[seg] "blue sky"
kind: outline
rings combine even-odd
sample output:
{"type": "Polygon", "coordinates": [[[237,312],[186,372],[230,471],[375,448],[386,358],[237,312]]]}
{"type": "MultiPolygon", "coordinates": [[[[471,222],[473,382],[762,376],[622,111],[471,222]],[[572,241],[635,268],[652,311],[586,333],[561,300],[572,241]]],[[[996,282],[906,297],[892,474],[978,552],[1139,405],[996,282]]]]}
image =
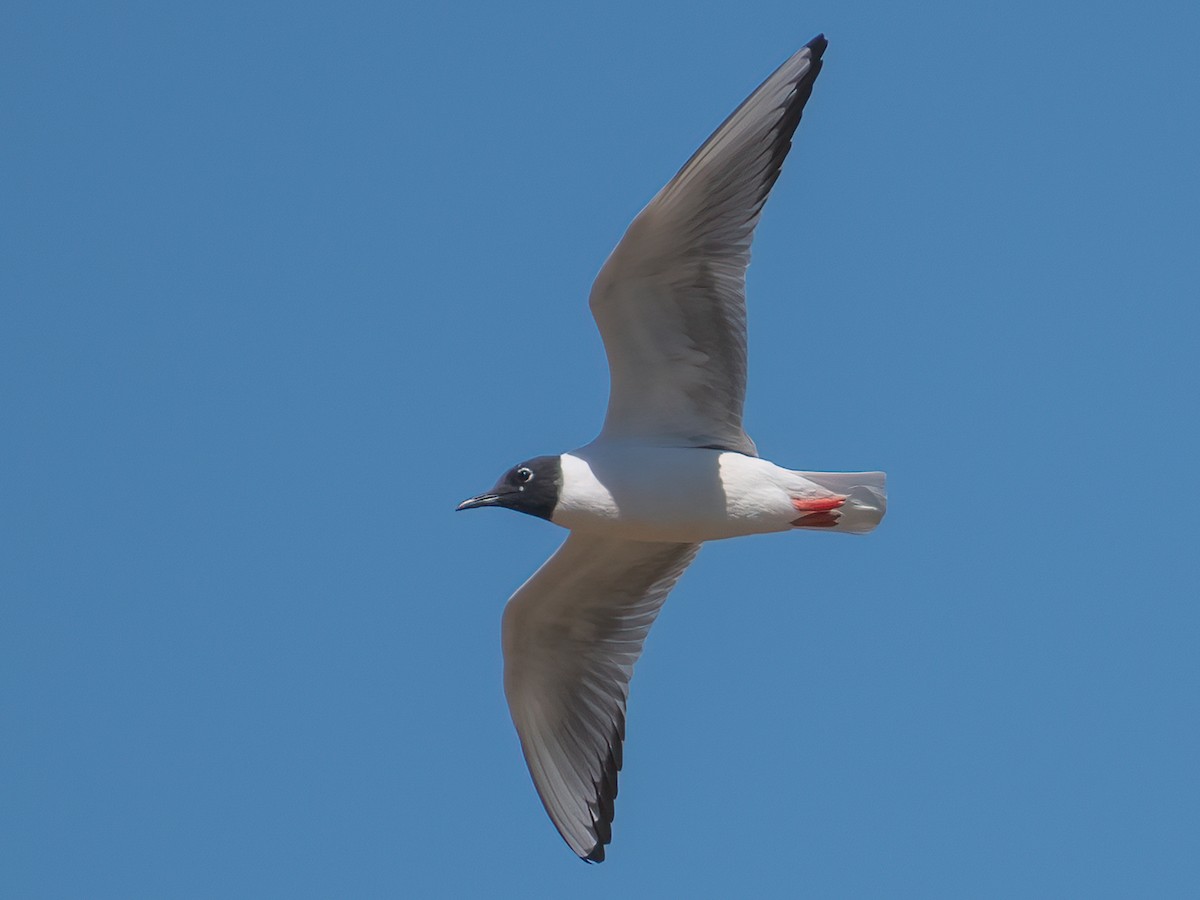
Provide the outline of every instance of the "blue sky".
{"type": "Polygon", "coordinates": [[[394,4],[8,4],[0,29],[0,296],[0,700],[0,893],[14,897],[776,896],[911,897],[1195,896],[1200,890],[1200,622],[1196,504],[1200,236],[1199,9],[1194,3],[818,3],[394,4]],[[500,688],[499,619],[504,600],[562,539],[555,527],[524,516],[452,511],[518,459],[585,444],[598,430],[608,387],[602,348],[585,306],[591,279],[631,218],[717,124],[781,60],[822,30],[831,44],[792,155],[761,221],[750,278],[750,432],[768,458],[804,470],[884,468],[890,475],[889,518],[868,538],[800,532],[708,545],[668,601],[634,679],[614,842],[602,867],[576,861],[544,816],[521,759],[500,688]]]}

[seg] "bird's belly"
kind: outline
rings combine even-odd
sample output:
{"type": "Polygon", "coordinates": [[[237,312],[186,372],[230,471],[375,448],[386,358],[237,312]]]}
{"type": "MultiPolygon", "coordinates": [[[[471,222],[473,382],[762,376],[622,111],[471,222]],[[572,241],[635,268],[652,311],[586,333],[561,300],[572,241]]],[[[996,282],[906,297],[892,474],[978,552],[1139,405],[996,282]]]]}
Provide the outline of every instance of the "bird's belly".
{"type": "Polygon", "coordinates": [[[788,494],[772,475],[773,464],[734,453],[694,449],[644,449],[585,453],[589,448],[564,456],[566,479],[585,488],[561,497],[552,519],[569,529],[645,541],[700,542],[753,534],[788,530],[796,515],[788,494]]]}
{"type": "Polygon", "coordinates": [[[722,517],[697,515],[692,511],[680,512],[656,510],[652,514],[640,515],[636,512],[625,511],[619,516],[571,515],[555,516],[554,521],[574,531],[607,535],[631,540],[678,543],[696,543],[754,534],[789,530],[789,523],[761,517],[722,517]]]}

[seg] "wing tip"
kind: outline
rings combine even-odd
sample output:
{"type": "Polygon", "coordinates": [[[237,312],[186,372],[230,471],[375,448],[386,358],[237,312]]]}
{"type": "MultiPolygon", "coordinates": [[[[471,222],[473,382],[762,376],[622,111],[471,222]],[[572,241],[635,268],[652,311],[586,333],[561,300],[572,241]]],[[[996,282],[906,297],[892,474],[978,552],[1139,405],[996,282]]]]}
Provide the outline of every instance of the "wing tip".
{"type": "Polygon", "coordinates": [[[596,838],[596,842],[587,853],[580,853],[580,858],[589,863],[603,862],[606,854],[605,846],[612,841],[612,825],[615,815],[614,801],[618,793],[618,773],[621,768],[621,749],[623,741],[624,723],[623,713],[619,718],[615,742],[610,740],[609,745],[600,776],[595,785],[596,793],[596,807],[593,813],[593,832],[596,838]]]}
{"type": "Polygon", "coordinates": [[[792,78],[793,92],[782,107],[782,114],[776,126],[775,135],[771,150],[770,164],[766,172],[757,201],[761,207],[781,173],[783,163],[791,149],[793,137],[803,116],[804,111],[813,91],[815,82],[823,67],[822,56],[829,43],[822,33],[811,39],[798,54],[792,57],[792,61],[798,60],[803,50],[807,50],[806,63],[802,72],[792,78]]]}
{"type": "Polygon", "coordinates": [[[580,859],[589,864],[602,862],[606,859],[605,852],[605,845],[599,842],[585,855],[581,855],[580,859]]]}
{"type": "Polygon", "coordinates": [[[622,745],[624,716],[620,714],[615,743],[611,739],[599,777],[594,784],[594,804],[589,802],[592,820],[590,831],[595,840],[589,849],[583,850],[569,838],[555,817],[551,816],[562,837],[580,858],[589,864],[603,862],[606,857],[606,846],[612,841],[612,825],[615,815],[615,801],[618,791],[618,773],[621,768],[620,749],[622,745]]]}

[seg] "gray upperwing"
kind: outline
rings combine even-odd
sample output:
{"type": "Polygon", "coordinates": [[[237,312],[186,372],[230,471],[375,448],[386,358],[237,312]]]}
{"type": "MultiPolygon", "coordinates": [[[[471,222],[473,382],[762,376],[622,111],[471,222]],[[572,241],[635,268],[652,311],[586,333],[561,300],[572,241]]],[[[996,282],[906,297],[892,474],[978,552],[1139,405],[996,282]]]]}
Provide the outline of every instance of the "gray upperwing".
{"type": "Polygon", "coordinates": [[[746,381],[745,273],[760,212],[779,173],[818,73],[827,41],[819,36],[785,62],[735,110],[637,217],[606,262],[593,285],[589,303],[605,344],[611,379],[609,405],[601,437],[672,445],[713,447],[757,455],[742,423],[746,381]]]}

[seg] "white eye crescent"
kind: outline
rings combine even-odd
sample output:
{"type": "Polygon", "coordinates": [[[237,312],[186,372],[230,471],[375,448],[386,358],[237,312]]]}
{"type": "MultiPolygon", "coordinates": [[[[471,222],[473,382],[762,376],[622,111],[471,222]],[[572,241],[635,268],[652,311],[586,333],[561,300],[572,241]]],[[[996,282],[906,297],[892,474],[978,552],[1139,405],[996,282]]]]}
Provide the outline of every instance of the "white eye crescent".
{"type": "Polygon", "coordinates": [[[519,482],[523,484],[532,480],[533,476],[532,470],[527,467],[519,467],[516,471],[516,475],[519,482]]]}

